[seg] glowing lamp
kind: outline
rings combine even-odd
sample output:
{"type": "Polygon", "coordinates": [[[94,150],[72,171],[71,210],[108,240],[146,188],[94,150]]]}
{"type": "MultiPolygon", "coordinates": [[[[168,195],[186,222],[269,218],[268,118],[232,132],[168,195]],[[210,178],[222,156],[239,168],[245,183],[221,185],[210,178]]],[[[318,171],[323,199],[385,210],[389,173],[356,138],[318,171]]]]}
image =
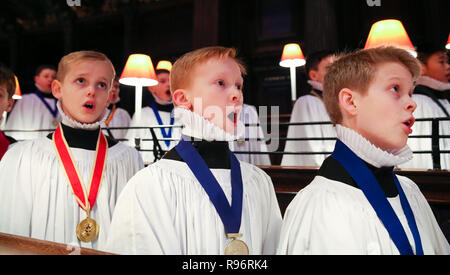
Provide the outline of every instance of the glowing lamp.
{"type": "Polygon", "coordinates": [[[119,81],[122,84],[131,86],[135,86],[136,95],[135,98],[135,116],[138,122],[139,120],[140,122],[142,103],[142,86],[153,86],[158,84],[155,72],[151,59],[148,55],[142,54],[133,54],[129,56],[119,81]]]}
{"type": "Polygon", "coordinates": [[[450,50],[450,33],[449,36],[447,43],[445,47],[447,47],[445,48],[450,50]]]}
{"type": "Polygon", "coordinates": [[[156,67],[156,70],[166,70],[170,72],[172,68],[172,63],[170,61],[162,60],[160,61],[159,61],[156,67]]]}
{"type": "Polygon", "coordinates": [[[402,23],[399,20],[391,19],[379,21],[373,24],[369,33],[364,49],[374,48],[383,45],[388,44],[397,46],[403,48],[409,52],[416,57],[417,55],[409,37],[402,23]]]}
{"type": "Polygon", "coordinates": [[[306,62],[303,54],[299,44],[295,43],[285,44],[283,51],[281,59],[279,65],[283,67],[287,67],[290,68],[291,90],[291,98],[293,102],[297,99],[296,92],[296,67],[303,66],[306,62]]]}
{"type": "Polygon", "coordinates": [[[15,86],[16,84],[15,92],[12,98],[15,99],[20,99],[22,98],[20,86],[18,80],[19,79],[15,76],[14,75],[15,81],[15,86]]]}

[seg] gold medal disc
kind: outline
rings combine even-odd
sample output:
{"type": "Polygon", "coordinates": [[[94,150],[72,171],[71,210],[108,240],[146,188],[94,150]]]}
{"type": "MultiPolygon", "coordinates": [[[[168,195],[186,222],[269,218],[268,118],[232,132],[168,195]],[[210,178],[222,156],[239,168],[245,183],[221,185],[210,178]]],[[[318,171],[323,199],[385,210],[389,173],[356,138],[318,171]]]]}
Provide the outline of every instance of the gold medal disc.
{"type": "Polygon", "coordinates": [[[225,251],[225,255],[249,255],[249,250],[247,245],[243,241],[236,239],[234,239],[226,246],[225,251]]]}
{"type": "Polygon", "coordinates": [[[99,227],[97,223],[93,218],[92,220],[89,216],[87,218],[83,220],[77,225],[76,232],[78,239],[83,242],[90,242],[97,237],[99,231],[99,227]]]}
{"type": "Polygon", "coordinates": [[[55,118],[52,122],[53,127],[54,126],[57,126],[58,124],[58,122],[55,118]]]}

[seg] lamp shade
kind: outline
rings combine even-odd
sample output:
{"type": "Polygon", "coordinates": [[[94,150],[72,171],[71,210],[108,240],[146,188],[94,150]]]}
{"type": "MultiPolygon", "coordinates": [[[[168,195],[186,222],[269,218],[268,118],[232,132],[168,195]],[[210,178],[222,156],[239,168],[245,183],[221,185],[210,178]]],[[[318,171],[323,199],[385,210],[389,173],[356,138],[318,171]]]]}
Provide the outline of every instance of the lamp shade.
{"type": "Polygon", "coordinates": [[[142,54],[133,54],[129,56],[119,81],[121,84],[133,86],[153,86],[158,84],[155,72],[151,59],[148,55],[142,54]]]}
{"type": "Polygon", "coordinates": [[[281,59],[279,65],[283,67],[296,67],[304,65],[306,62],[304,56],[300,47],[299,44],[295,43],[285,44],[283,51],[281,59]]]}
{"type": "Polygon", "coordinates": [[[160,61],[159,61],[156,67],[156,70],[166,70],[170,72],[172,68],[172,63],[170,61],[162,60],[160,61]]]}
{"type": "Polygon", "coordinates": [[[450,33],[449,36],[447,43],[445,47],[447,47],[445,48],[450,50],[450,33]]]}
{"type": "Polygon", "coordinates": [[[15,86],[16,84],[15,92],[12,98],[15,99],[20,99],[22,98],[21,91],[17,76],[14,76],[15,80],[15,86]]]}
{"type": "Polygon", "coordinates": [[[369,33],[364,49],[373,48],[380,46],[384,44],[389,44],[398,46],[404,48],[409,51],[414,55],[415,51],[414,47],[403,25],[399,20],[392,19],[388,19],[379,21],[373,24],[369,33]]]}

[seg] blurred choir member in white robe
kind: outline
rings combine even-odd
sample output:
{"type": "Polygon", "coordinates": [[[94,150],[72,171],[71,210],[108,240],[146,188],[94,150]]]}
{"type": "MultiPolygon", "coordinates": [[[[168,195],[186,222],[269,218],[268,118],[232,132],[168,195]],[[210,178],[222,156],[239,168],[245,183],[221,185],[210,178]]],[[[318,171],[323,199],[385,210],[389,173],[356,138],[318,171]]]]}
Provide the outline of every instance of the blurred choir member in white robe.
{"type": "MultiPolygon", "coordinates": [[[[330,120],[323,103],[323,79],[325,75],[327,67],[332,63],[334,57],[332,52],[328,51],[321,51],[312,54],[307,57],[307,62],[305,68],[309,80],[308,81],[312,88],[309,94],[302,96],[295,102],[291,115],[290,123],[311,122],[329,122],[330,120]]],[[[287,138],[335,138],[336,134],[331,124],[323,125],[290,125],[288,129],[287,138]]],[[[284,152],[332,152],[335,140],[287,140],[285,146],[284,152]]],[[[328,154],[284,154],[281,163],[282,166],[320,166],[328,154]]]]}
{"type": "MultiPolygon", "coordinates": [[[[247,141],[238,141],[230,142],[230,149],[234,152],[267,152],[267,146],[264,140],[265,138],[261,125],[255,126],[260,123],[259,117],[255,107],[251,105],[244,104],[240,116],[240,120],[245,124],[250,124],[250,126],[246,126],[245,132],[244,139],[250,139],[247,141]]],[[[240,160],[256,165],[267,165],[267,166],[271,164],[269,154],[258,154],[246,153],[242,154],[236,153],[236,157],[240,160]]]]}
{"type": "MultiPolygon", "coordinates": [[[[134,114],[129,127],[147,127],[163,125],[174,125],[174,120],[172,112],[173,106],[170,90],[170,81],[169,83],[170,72],[164,69],[160,69],[155,71],[159,83],[155,86],[148,87],[148,90],[152,93],[154,100],[149,105],[142,108],[140,121],[138,122],[134,114]]],[[[154,162],[155,160],[153,149],[154,144],[151,132],[148,128],[143,129],[129,129],[126,136],[128,146],[136,146],[135,138],[140,139],[139,144],[140,149],[146,151],[140,151],[143,159],[146,164],[154,162]]],[[[177,127],[167,128],[159,128],[155,127],[153,130],[160,146],[163,151],[168,151],[176,145],[181,135],[181,128],[177,127]],[[174,141],[166,140],[168,139],[175,139],[174,141]]]]}
{"type": "Polygon", "coordinates": [[[33,93],[23,94],[21,99],[16,101],[12,110],[8,115],[4,131],[13,130],[30,130],[49,129],[50,131],[12,132],[8,132],[9,135],[19,141],[24,140],[47,136],[52,129],[56,128],[61,119],[56,106],[57,100],[52,94],[51,89],[51,84],[56,76],[56,69],[51,65],[42,65],[37,68],[35,77],[34,78],[36,89],[33,93]]]}
{"type": "MultiPolygon", "coordinates": [[[[120,84],[117,77],[114,81],[113,86],[111,92],[111,102],[108,108],[108,114],[105,121],[102,124],[102,128],[111,127],[129,127],[131,120],[130,116],[126,110],[117,106],[117,104],[120,100],[120,84]]],[[[109,129],[109,133],[105,128],[102,132],[107,135],[112,134],[112,138],[120,141],[125,138],[127,133],[127,129],[109,129]]]]}
{"type": "MultiPolygon", "coordinates": [[[[414,113],[415,119],[424,118],[450,118],[450,85],[449,81],[450,75],[450,66],[448,63],[448,57],[444,46],[437,46],[429,44],[418,46],[418,58],[422,64],[422,76],[417,80],[415,89],[413,94],[413,98],[417,104],[417,108],[414,113]]],[[[400,166],[402,168],[434,169],[433,162],[431,154],[415,154],[412,160],[400,166]]],[[[432,138],[410,138],[407,143],[413,151],[431,151],[432,138]]],[[[416,121],[413,127],[413,135],[432,135],[432,121],[416,121]]],[[[450,135],[450,120],[439,121],[439,135],[450,135]]],[[[450,154],[441,153],[440,160],[441,169],[450,169],[450,154]]],[[[450,139],[446,138],[440,138],[439,142],[440,150],[450,150],[450,139]]]]}

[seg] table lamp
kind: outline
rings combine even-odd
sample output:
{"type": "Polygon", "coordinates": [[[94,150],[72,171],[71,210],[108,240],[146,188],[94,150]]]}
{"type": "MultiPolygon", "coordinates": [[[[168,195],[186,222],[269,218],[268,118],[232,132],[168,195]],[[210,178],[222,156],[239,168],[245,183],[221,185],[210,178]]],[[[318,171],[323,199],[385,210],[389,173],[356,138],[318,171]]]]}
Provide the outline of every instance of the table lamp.
{"type": "Polygon", "coordinates": [[[367,49],[377,47],[386,44],[394,45],[403,48],[409,52],[415,57],[417,57],[417,54],[413,45],[403,25],[399,20],[392,19],[388,19],[379,21],[373,24],[369,33],[364,49],[367,49]]]}
{"type": "Polygon", "coordinates": [[[135,98],[135,117],[137,121],[140,121],[141,116],[142,102],[142,86],[153,86],[158,84],[155,72],[151,59],[148,55],[142,54],[133,54],[129,56],[119,81],[122,84],[131,86],[135,86],[136,95],[135,98]]]}
{"type": "Polygon", "coordinates": [[[290,68],[291,90],[291,98],[294,103],[297,98],[296,93],[296,67],[303,66],[306,62],[303,54],[299,44],[295,43],[290,43],[285,45],[283,51],[281,59],[279,65],[283,67],[287,67],[290,68]]]}

